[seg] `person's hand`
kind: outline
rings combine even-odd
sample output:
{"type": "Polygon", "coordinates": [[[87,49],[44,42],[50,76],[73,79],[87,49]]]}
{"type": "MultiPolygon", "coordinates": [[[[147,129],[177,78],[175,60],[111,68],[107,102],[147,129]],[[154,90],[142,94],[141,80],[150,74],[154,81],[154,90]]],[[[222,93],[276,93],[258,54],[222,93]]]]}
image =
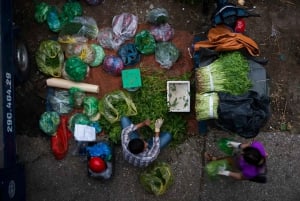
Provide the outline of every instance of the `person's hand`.
{"type": "Polygon", "coordinates": [[[240,142],[230,141],[228,141],[227,144],[228,147],[239,148],[241,144],[240,142]]]}
{"type": "Polygon", "coordinates": [[[160,129],[164,121],[162,118],[160,118],[156,120],[155,123],[155,132],[158,133],[160,132],[160,129]]]}
{"type": "Polygon", "coordinates": [[[226,167],[224,166],[220,166],[218,169],[218,174],[217,172],[218,175],[229,176],[230,172],[231,171],[226,170],[226,167]]]}
{"type": "Polygon", "coordinates": [[[151,122],[150,119],[146,119],[144,122],[144,125],[149,126],[150,126],[151,122]]]}

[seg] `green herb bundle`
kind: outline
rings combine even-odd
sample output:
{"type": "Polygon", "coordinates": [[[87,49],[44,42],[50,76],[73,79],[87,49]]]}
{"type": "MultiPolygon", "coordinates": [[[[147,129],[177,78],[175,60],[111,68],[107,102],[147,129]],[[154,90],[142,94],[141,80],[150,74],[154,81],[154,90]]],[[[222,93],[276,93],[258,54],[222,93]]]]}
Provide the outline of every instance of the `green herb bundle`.
{"type": "Polygon", "coordinates": [[[215,92],[210,92],[212,93],[207,93],[201,94],[197,93],[196,96],[195,105],[196,119],[199,120],[217,119],[218,117],[217,111],[219,104],[219,97],[217,93],[215,92]]]}
{"type": "Polygon", "coordinates": [[[219,58],[207,66],[196,69],[197,91],[199,93],[203,93],[215,91],[218,92],[225,92],[229,93],[233,95],[240,95],[247,92],[252,86],[251,80],[248,77],[250,67],[248,62],[240,52],[236,51],[232,52],[222,53],[219,58]]]}

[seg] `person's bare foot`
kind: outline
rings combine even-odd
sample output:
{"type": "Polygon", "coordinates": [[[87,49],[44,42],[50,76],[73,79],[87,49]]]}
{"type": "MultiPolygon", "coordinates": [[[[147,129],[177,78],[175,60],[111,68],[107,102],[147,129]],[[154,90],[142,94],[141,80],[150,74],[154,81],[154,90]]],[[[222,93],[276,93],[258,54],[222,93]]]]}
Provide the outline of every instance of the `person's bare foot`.
{"type": "Polygon", "coordinates": [[[213,161],[218,159],[207,152],[206,153],[205,151],[204,156],[207,161],[213,161]]]}

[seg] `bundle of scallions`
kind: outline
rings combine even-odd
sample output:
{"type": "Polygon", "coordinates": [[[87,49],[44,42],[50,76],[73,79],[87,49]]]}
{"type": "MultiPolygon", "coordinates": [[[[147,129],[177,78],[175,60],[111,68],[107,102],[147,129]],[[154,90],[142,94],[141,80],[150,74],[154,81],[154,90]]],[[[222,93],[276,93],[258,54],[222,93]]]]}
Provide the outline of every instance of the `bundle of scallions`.
{"type": "Polygon", "coordinates": [[[197,90],[198,93],[203,93],[215,91],[216,92],[225,92],[229,93],[233,95],[240,95],[247,92],[252,86],[251,80],[248,77],[249,69],[250,69],[248,61],[244,57],[241,53],[237,51],[229,52],[220,54],[220,57],[213,62],[207,66],[201,67],[196,70],[197,90]]]}
{"type": "Polygon", "coordinates": [[[210,92],[212,93],[207,93],[199,94],[201,93],[196,93],[195,110],[196,114],[196,118],[198,121],[200,120],[217,119],[218,117],[217,111],[219,104],[219,97],[217,92],[210,92]]]}

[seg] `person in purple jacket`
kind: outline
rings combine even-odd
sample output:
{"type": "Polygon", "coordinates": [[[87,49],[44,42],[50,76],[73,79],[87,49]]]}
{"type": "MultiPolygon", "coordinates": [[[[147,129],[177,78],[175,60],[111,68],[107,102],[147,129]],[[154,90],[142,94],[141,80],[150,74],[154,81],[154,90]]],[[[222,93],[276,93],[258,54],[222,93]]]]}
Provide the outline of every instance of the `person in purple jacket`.
{"type": "MultiPolygon", "coordinates": [[[[228,176],[238,180],[248,180],[257,181],[258,177],[262,174],[266,174],[266,162],[267,154],[264,147],[261,142],[255,141],[248,143],[242,143],[230,141],[226,144],[230,147],[240,149],[240,153],[232,157],[228,158],[228,160],[233,167],[236,171],[232,170],[228,170],[224,167],[220,167],[218,173],[219,175],[228,176]]],[[[210,155],[207,152],[205,155],[208,160],[218,160],[217,158],[210,155]]],[[[265,183],[264,181],[260,183],[265,183]]]]}

